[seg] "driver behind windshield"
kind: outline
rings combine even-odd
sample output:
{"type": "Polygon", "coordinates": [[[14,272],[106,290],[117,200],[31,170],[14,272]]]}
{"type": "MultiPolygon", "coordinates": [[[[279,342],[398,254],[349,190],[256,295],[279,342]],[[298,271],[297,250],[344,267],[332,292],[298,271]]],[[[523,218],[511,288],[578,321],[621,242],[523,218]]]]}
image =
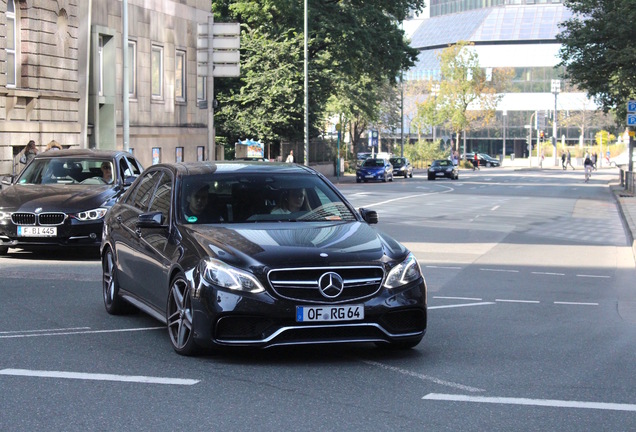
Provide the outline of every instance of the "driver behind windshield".
{"type": "Polygon", "coordinates": [[[112,183],[113,179],[112,170],[112,166],[110,162],[102,162],[101,167],[100,167],[102,171],[102,179],[107,183],[112,183]]]}
{"type": "Polygon", "coordinates": [[[309,208],[305,194],[304,189],[298,188],[283,190],[279,206],[272,209],[271,214],[287,214],[303,210],[309,210],[309,208]]]}

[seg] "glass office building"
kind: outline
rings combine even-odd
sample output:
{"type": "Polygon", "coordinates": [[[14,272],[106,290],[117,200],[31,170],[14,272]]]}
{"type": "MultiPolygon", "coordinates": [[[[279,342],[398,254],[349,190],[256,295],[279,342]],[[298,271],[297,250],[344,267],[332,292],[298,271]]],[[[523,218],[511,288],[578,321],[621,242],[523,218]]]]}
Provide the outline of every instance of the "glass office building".
{"type": "MultiPolygon", "coordinates": [[[[506,139],[506,155],[513,153],[521,157],[527,152],[526,139],[528,135],[527,125],[534,121],[536,110],[544,114],[548,120],[543,128],[546,137],[552,137],[552,117],[555,106],[555,96],[551,89],[552,80],[560,80],[560,91],[556,99],[556,106],[559,116],[580,111],[593,111],[598,108],[585,94],[572,88],[561,76],[564,71],[554,67],[561,61],[558,55],[560,45],[556,41],[556,36],[561,30],[558,25],[571,17],[572,13],[558,0],[430,0],[422,15],[405,22],[405,30],[411,39],[411,46],[420,51],[417,64],[404,75],[405,80],[429,80],[433,82],[440,79],[438,52],[459,41],[471,41],[479,57],[480,65],[488,74],[498,68],[512,69],[514,73],[513,84],[497,106],[497,119],[495,123],[485,128],[467,131],[467,151],[477,150],[495,155],[502,153],[505,133],[506,139]]],[[[562,127],[558,124],[557,139],[569,145],[579,144],[581,131],[577,126],[562,127]]],[[[599,128],[589,124],[584,128],[583,144],[590,144],[599,128]]],[[[450,139],[450,131],[445,131],[438,128],[437,137],[450,139]]],[[[536,130],[533,124],[534,137],[536,141],[536,130]]],[[[409,120],[405,119],[405,130],[409,120]]]]}

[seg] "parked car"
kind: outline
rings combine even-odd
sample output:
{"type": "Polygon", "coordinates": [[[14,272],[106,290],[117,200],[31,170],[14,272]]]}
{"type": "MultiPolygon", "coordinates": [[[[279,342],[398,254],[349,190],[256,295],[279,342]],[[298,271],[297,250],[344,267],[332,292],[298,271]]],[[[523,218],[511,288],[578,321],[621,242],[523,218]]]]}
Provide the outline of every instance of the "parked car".
{"type": "Polygon", "coordinates": [[[362,181],[366,182],[370,180],[393,181],[393,167],[388,159],[380,158],[368,158],[363,163],[356,171],[356,182],[360,183],[362,181]]]}
{"type": "MultiPolygon", "coordinates": [[[[497,167],[501,166],[501,162],[496,158],[491,157],[490,155],[482,153],[478,153],[479,165],[481,168],[482,166],[489,167],[497,167]]],[[[465,160],[472,162],[474,161],[474,153],[466,153],[465,160]]]]}
{"type": "Polygon", "coordinates": [[[403,157],[394,157],[389,159],[389,161],[393,167],[393,176],[404,176],[404,178],[410,177],[411,179],[413,176],[413,168],[410,162],[407,158],[403,157]]]}
{"type": "Polygon", "coordinates": [[[394,239],[370,226],[378,221],[377,212],[362,208],[357,211],[324,176],[304,165],[218,162],[214,163],[160,164],[149,167],[107,215],[101,249],[103,270],[103,295],[106,312],[117,315],[137,308],[166,324],[173,349],[179,354],[192,355],[206,347],[262,347],[314,343],[370,342],[389,347],[409,348],[418,344],[425,334],[427,322],[426,284],[419,265],[412,253],[394,239]],[[197,217],[191,203],[196,195],[197,205],[207,202],[206,210],[197,217]],[[284,204],[293,196],[300,209],[289,212],[284,204]]]}
{"type": "Polygon", "coordinates": [[[457,180],[459,178],[458,173],[458,168],[450,160],[444,159],[440,159],[438,160],[434,160],[429,166],[427,172],[427,176],[428,180],[434,180],[439,177],[444,177],[449,178],[453,180],[457,180]]]}
{"type": "Polygon", "coordinates": [[[0,254],[6,254],[10,248],[26,249],[47,246],[99,246],[101,241],[103,219],[107,211],[142,172],[142,166],[130,153],[117,151],[72,150],[51,150],[38,154],[16,178],[9,178],[0,194],[0,254]]]}

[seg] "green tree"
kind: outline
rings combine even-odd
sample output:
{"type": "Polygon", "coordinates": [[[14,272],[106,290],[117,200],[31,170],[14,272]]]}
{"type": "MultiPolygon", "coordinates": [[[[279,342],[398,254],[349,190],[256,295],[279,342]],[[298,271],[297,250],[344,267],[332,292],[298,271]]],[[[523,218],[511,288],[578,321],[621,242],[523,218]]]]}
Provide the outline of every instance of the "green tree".
{"type": "Polygon", "coordinates": [[[634,44],[636,37],[636,10],[633,0],[613,0],[609,1],[589,0],[565,0],[564,4],[574,12],[573,17],[562,24],[563,31],[557,36],[557,40],[562,44],[559,54],[561,61],[558,66],[564,66],[566,73],[565,78],[592,96],[605,112],[615,109],[620,120],[625,118],[627,101],[636,98],[636,75],[633,68],[636,63],[636,48],[634,44]]]}
{"type": "MultiPolygon", "coordinates": [[[[217,120],[217,133],[229,136],[247,136],[261,139],[264,132],[271,140],[296,139],[304,134],[303,49],[303,2],[299,0],[212,0],[212,9],[218,22],[238,22],[242,23],[241,42],[241,76],[237,79],[215,80],[215,92],[220,104],[217,120]]],[[[388,80],[394,82],[400,71],[413,65],[419,52],[409,46],[399,25],[410,10],[422,10],[425,0],[310,0],[309,5],[309,86],[310,136],[317,136],[325,114],[327,101],[344,88],[353,88],[359,81],[365,83],[365,88],[379,86],[388,80]]],[[[351,105],[350,111],[368,112],[364,98],[351,105]]],[[[346,97],[354,98],[356,93],[351,90],[346,97]]]]}
{"type": "Polygon", "coordinates": [[[487,77],[485,72],[479,65],[478,55],[471,47],[472,43],[461,41],[456,44],[448,47],[439,54],[441,74],[440,91],[437,101],[441,116],[455,133],[457,138],[455,150],[459,150],[459,141],[462,134],[468,130],[484,126],[490,123],[495,117],[497,103],[502,97],[497,91],[505,85],[496,83],[498,76],[493,75],[494,82],[487,77]]]}

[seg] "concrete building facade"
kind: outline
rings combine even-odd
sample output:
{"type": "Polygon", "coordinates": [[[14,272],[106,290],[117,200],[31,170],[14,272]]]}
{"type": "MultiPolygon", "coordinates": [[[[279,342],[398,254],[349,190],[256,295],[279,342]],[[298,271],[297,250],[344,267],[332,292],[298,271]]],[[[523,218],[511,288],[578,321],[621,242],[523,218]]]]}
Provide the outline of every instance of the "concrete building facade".
{"type": "MultiPolygon", "coordinates": [[[[53,138],[65,147],[124,149],[123,44],[124,17],[121,0],[0,0],[0,116],[0,174],[10,174],[20,170],[19,153],[29,140],[33,139],[42,151],[53,138]]],[[[197,48],[198,24],[207,23],[211,14],[209,0],[127,0],[129,133],[128,147],[145,166],[160,162],[206,160],[208,143],[208,95],[206,78],[197,74],[197,48]]]]}

